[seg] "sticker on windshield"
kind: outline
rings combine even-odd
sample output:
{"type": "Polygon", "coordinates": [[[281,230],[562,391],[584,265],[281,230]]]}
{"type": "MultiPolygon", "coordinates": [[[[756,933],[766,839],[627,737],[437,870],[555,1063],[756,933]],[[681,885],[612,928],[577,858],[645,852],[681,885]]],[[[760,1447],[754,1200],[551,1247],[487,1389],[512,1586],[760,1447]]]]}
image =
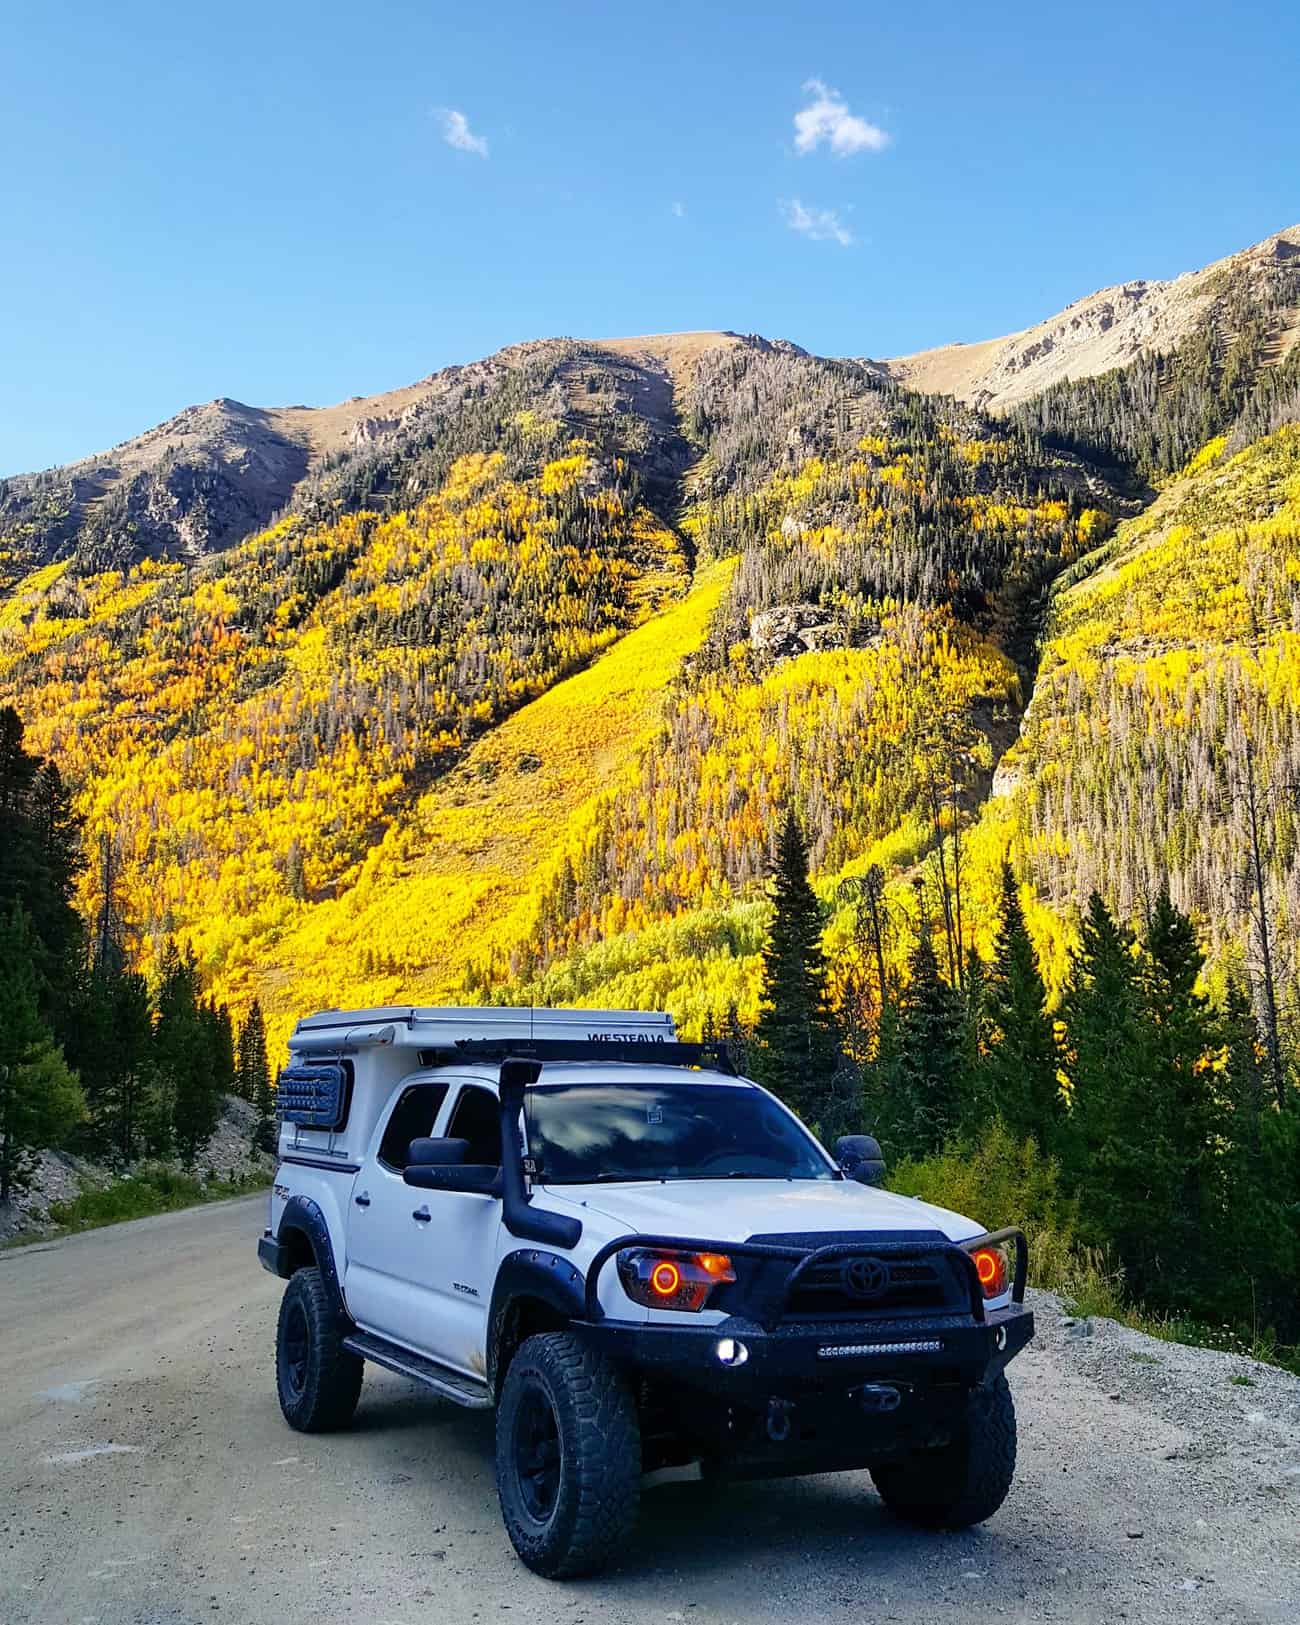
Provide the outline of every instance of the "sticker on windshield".
{"type": "Polygon", "coordinates": [[[647,1107],[646,1112],[647,1125],[661,1125],[663,1122],[663,1108],[659,1105],[652,1105],[647,1107]]]}

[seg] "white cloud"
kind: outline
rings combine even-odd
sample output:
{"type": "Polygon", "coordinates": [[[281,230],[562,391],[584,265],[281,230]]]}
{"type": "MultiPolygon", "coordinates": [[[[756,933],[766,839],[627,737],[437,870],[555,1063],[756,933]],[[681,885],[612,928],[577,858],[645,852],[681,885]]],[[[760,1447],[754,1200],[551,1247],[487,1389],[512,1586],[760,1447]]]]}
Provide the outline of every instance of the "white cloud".
{"type": "Polygon", "coordinates": [[[684,204],[679,201],[674,201],[671,206],[672,215],[679,219],[685,218],[687,212],[684,204]]]}
{"type": "Polygon", "coordinates": [[[781,205],[788,227],[814,241],[834,241],[844,248],[849,246],[855,241],[851,231],[844,225],[836,211],[806,206],[797,198],[781,205]]]}
{"type": "Polygon", "coordinates": [[[839,92],[817,79],[810,79],[803,87],[814,99],[794,115],[795,149],[801,155],[813,154],[824,142],[837,157],[846,157],[864,151],[879,151],[887,145],[890,138],[887,132],[851,112],[839,92]]]}
{"type": "Polygon", "coordinates": [[[442,126],[443,139],[450,147],[484,158],[488,158],[489,148],[487,139],[472,133],[465,113],[452,109],[439,109],[438,113],[442,126]]]}

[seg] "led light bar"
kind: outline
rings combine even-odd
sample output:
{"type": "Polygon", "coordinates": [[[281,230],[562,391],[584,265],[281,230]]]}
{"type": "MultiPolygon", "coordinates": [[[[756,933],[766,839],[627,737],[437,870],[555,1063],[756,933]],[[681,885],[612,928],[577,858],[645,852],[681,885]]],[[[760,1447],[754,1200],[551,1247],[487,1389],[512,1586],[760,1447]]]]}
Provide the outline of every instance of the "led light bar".
{"type": "Polygon", "coordinates": [[[820,1347],[817,1352],[818,1358],[827,1359],[897,1354],[940,1353],[944,1347],[941,1339],[871,1343],[820,1347]]]}

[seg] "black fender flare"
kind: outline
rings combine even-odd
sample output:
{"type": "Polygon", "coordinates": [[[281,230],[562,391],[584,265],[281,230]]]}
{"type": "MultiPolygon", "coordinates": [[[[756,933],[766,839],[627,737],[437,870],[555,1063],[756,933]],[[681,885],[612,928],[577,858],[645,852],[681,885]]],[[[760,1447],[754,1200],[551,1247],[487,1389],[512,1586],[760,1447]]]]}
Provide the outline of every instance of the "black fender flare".
{"type": "Polygon", "coordinates": [[[511,1307],[521,1299],[539,1301],[551,1309],[565,1322],[583,1318],[585,1305],[585,1277],[569,1258],[546,1251],[532,1248],[517,1250],[505,1256],[499,1265],[490,1304],[488,1320],[487,1375],[489,1386],[495,1391],[503,1342],[508,1331],[511,1307]]]}
{"type": "Polygon", "coordinates": [[[301,1195],[294,1195],[287,1202],[280,1221],[277,1237],[282,1243],[287,1232],[296,1230],[305,1235],[311,1246],[315,1261],[340,1315],[348,1319],[327,1222],[322,1210],[316,1202],[301,1195]]]}

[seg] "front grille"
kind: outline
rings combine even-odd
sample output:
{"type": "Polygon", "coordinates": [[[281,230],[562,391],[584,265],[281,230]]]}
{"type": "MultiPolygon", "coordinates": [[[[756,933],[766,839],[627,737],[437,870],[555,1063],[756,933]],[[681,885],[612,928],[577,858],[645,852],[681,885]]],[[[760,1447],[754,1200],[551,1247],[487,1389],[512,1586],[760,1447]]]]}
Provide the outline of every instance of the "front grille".
{"type": "Polygon", "coordinates": [[[949,1300],[948,1271],[929,1261],[881,1258],[877,1255],[866,1254],[826,1261],[803,1273],[790,1297],[787,1314],[800,1317],[831,1318],[867,1314],[905,1314],[945,1308],[949,1300]],[[886,1277],[882,1288],[865,1293],[853,1287],[856,1266],[865,1259],[880,1266],[886,1277]]]}

